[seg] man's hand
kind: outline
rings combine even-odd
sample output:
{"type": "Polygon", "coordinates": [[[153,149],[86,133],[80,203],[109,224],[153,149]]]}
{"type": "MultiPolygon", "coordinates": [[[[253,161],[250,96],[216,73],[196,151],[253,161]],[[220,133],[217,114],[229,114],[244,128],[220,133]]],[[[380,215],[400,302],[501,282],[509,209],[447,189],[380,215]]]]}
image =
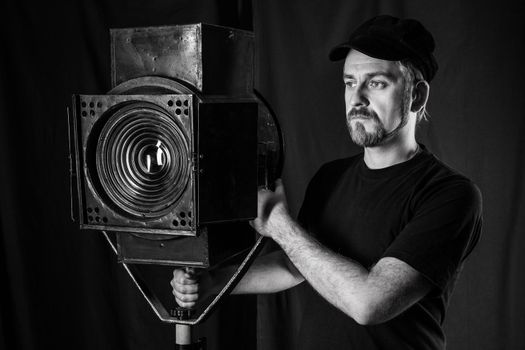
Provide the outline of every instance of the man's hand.
{"type": "Polygon", "coordinates": [[[277,179],[276,182],[276,187],[274,192],[266,189],[259,190],[258,195],[258,217],[249,223],[258,232],[262,235],[268,237],[273,237],[284,229],[291,219],[290,219],[286,197],[281,179],[277,179]]]}
{"type": "Polygon", "coordinates": [[[173,278],[170,283],[173,289],[172,293],[175,297],[177,304],[182,307],[189,308],[194,307],[198,299],[202,299],[211,289],[211,279],[208,273],[204,272],[199,274],[192,271],[181,269],[175,269],[173,272],[173,278]]]}

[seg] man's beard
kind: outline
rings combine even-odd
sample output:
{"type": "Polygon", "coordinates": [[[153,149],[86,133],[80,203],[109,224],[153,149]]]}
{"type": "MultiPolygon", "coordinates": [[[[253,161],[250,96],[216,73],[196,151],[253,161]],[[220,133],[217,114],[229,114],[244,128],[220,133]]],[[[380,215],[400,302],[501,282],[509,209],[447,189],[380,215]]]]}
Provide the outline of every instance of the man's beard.
{"type": "Polygon", "coordinates": [[[380,144],[384,141],[386,133],[388,134],[383,124],[380,120],[375,112],[364,109],[360,110],[356,109],[352,109],[347,117],[347,123],[349,132],[353,142],[359,146],[366,147],[373,147],[380,144]],[[358,120],[356,121],[352,121],[357,118],[364,119],[375,124],[371,132],[367,132],[362,122],[358,120]]]}
{"type": "Polygon", "coordinates": [[[352,109],[347,117],[347,125],[353,142],[359,146],[364,147],[372,147],[380,145],[394,137],[407,124],[408,116],[405,106],[402,106],[401,111],[401,119],[399,124],[395,129],[390,132],[387,131],[384,125],[374,111],[370,111],[366,109],[352,109]],[[372,131],[368,132],[363,124],[359,119],[363,119],[374,124],[372,131]],[[354,126],[352,126],[352,121],[357,118],[359,120],[354,121],[354,126]]]}

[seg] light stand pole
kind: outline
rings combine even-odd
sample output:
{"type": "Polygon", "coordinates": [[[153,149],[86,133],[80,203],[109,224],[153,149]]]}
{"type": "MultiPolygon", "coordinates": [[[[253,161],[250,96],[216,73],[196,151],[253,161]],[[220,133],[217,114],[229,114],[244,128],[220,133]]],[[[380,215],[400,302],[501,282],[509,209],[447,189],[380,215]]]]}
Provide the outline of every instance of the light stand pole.
{"type": "MultiPolygon", "coordinates": [[[[175,329],[175,350],[206,350],[206,342],[205,338],[201,338],[196,342],[192,342],[192,332],[191,325],[185,324],[176,324],[175,329]]],[[[194,310],[189,308],[178,307],[170,311],[173,317],[179,320],[186,320],[190,319],[192,315],[194,310]]]]}

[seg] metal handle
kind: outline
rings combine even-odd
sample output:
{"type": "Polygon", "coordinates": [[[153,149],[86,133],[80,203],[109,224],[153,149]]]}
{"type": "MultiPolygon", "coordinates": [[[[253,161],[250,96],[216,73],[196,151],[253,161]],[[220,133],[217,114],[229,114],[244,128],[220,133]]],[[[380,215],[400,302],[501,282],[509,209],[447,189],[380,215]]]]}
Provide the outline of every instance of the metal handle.
{"type": "MultiPolygon", "coordinates": [[[[132,265],[121,263],[139,290],[159,319],[164,322],[186,325],[195,325],[205,320],[218,305],[221,300],[232,291],[248,269],[251,264],[266,241],[266,237],[259,236],[255,244],[242,262],[235,273],[209,305],[206,308],[196,319],[191,318],[186,320],[182,320],[171,315],[160,301],[147,285],[138,272],[132,265]]],[[[106,231],[102,231],[106,239],[114,252],[118,255],[117,249],[106,231]]]]}

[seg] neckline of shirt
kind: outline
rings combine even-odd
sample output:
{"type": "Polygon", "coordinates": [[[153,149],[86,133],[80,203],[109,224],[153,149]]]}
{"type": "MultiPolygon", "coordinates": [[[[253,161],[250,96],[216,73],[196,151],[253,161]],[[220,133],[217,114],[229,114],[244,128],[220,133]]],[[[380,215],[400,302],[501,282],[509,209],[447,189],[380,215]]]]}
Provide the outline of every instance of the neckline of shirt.
{"type": "Polygon", "coordinates": [[[406,161],[399,163],[393,165],[388,167],[377,169],[372,169],[367,166],[364,160],[364,155],[360,160],[360,175],[365,178],[372,178],[376,179],[387,178],[391,178],[406,174],[406,171],[422,161],[423,159],[428,157],[430,154],[427,149],[424,145],[418,143],[420,151],[410,159],[406,161]]]}

